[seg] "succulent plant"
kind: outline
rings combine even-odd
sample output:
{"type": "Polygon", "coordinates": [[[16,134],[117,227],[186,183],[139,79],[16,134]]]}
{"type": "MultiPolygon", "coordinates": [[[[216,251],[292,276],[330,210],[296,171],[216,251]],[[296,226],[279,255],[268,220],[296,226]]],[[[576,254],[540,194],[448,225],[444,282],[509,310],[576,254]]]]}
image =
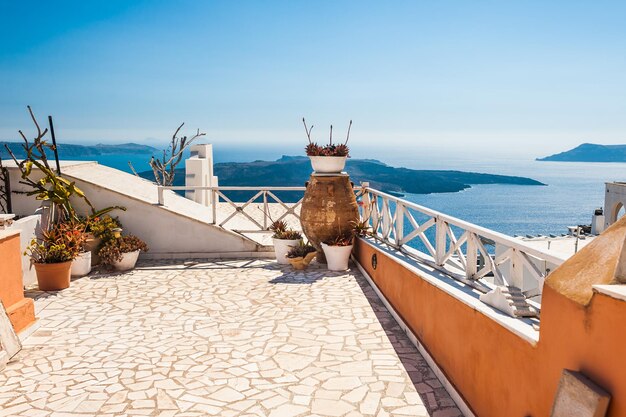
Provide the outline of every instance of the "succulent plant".
{"type": "Polygon", "coordinates": [[[332,139],[332,124],[330,127],[330,131],[329,144],[321,146],[311,140],[311,132],[313,128],[313,124],[309,129],[306,124],[304,117],[303,122],[306,134],[309,142],[305,148],[306,156],[332,156],[349,157],[349,148],[347,144],[349,137],[352,123],[352,119],[350,121],[345,142],[342,144],[333,144],[332,139]]]}

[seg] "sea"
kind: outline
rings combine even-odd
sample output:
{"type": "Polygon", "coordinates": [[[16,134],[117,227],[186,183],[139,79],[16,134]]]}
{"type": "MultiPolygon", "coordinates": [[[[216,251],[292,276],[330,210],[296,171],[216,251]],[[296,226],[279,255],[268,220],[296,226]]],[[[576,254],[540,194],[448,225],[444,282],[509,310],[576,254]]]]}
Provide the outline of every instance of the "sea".
{"type": "MultiPolygon", "coordinates": [[[[475,185],[461,192],[420,195],[416,194],[405,194],[405,199],[478,225],[510,235],[545,235],[566,233],[568,226],[590,224],[594,210],[604,205],[605,182],[626,181],[626,163],[614,163],[542,162],[528,157],[487,157],[458,155],[452,158],[447,154],[406,152],[398,154],[377,154],[376,158],[390,165],[416,169],[433,169],[456,170],[529,177],[542,182],[546,186],[532,186],[497,184],[475,185]]],[[[215,147],[215,162],[244,162],[256,160],[275,160],[285,153],[284,149],[221,148],[215,147]]],[[[144,155],[103,155],[87,158],[118,169],[129,171],[128,162],[130,160],[137,171],[149,171],[148,158],[144,155]]],[[[297,154],[288,149],[290,155],[297,154]]]]}

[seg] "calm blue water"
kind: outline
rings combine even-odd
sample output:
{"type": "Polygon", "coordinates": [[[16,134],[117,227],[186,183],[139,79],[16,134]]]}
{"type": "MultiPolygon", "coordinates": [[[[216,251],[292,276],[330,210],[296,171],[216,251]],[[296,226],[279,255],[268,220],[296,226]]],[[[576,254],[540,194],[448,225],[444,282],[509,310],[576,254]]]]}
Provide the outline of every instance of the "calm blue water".
{"type": "MultiPolygon", "coordinates": [[[[388,155],[379,158],[390,165],[418,169],[448,169],[530,177],[547,184],[547,186],[477,185],[463,192],[425,195],[406,195],[406,199],[476,224],[510,235],[564,233],[567,226],[590,223],[593,210],[604,205],[604,183],[608,181],[626,181],[626,164],[616,163],[573,163],[539,162],[529,159],[500,158],[480,159],[462,158],[431,154],[432,155],[416,154],[388,155]]],[[[237,161],[251,161],[257,159],[272,160],[281,156],[281,150],[265,149],[261,152],[251,149],[215,148],[215,158],[216,162],[237,161]]],[[[127,161],[130,160],[138,171],[149,170],[149,155],[107,155],[96,158],[99,163],[123,170],[128,171],[127,161]]]]}
{"type": "MultiPolygon", "coordinates": [[[[407,195],[406,199],[485,227],[510,235],[564,233],[569,225],[590,224],[594,209],[602,207],[604,202],[604,182],[626,179],[626,164],[618,163],[571,163],[541,162],[530,160],[500,159],[495,161],[478,161],[466,160],[450,161],[444,166],[429,166],[429,168],[454,169],[499,174],[524,176],[533,178],[547,184],[547,186],[491,185],[477,185],[463,192],[426,195],[407,195]]],[[[419,168],[420,164],[398,164],[413,168],[419,168]]]]}

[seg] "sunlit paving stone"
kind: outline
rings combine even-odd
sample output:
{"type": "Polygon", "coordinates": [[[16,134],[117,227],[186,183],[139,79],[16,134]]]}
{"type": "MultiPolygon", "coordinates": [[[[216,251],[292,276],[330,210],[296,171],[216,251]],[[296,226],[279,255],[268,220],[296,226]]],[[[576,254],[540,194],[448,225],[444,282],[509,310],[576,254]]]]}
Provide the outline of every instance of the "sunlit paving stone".
{"type": "Polygon", "coordinates": [[[457,416],[461,414],[426,363],[358,272],[332,273],[313,263],[310,269],[299,273],[268,260],[220,261],[143,263],[138,270],[123,274],[102,274],[75,280],[70,288],[56,294],[28,292],[35,300],[41,327],[25,341],[23,349],[0,375],[0,416],[118,416],[137,415],[160,416],[410,416],[457,416]]]}

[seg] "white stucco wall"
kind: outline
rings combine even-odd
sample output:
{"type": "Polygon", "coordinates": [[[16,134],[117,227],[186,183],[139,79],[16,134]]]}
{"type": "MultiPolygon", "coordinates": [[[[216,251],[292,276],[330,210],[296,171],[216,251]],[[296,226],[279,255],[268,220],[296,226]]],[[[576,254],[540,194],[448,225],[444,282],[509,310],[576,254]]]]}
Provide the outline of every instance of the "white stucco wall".
{"type": "MultiPolygon", "coordinates": [[[[134,234],[146,241],[151,250],[142,257],[157,258],[175,258],[228,256],[265,256],[266,252],[259,252],[259,248],[255,243],[232,232],[221,229],[208,223],[211,216],[210,209],[171,192],[167,192],[167,206],[158,206],[157,201],[157,187],[151,182],[121,171],[92,162],[74,163],[64,161],[62,166],[63,176],[72,181],[84,192],[97,209],[117,205],[126,207],[127,211],[116,211],[110,214],[119,217],[124,227],[124,233],[134,234]]],[[[23,216],[32,214],[40,205],[33,196],[13,194],[13,206],[15,214],[23,216]]],[[[25,186],[19,184],[19,173],[17,169],[9,165],[12,189],[16,191],[25,190],[25,186]]],[[[88,213],[88,207],[78,200],[75,205],[82,213],[88,213]]]]}
{"type": "Polygon", "coordinates": [[[25,287],[31,286],[37,282],[35,270],[31,263],[30,257],[24,254],[25,251],[31,240],[36,236],[40,229],[40,221],[41,219],[39,215],[30,215],[32,216],[23,217],[13,222],[9,229],[20,231],[20,242],[22,258],[22,265],[23,283],[25,287]]]}

